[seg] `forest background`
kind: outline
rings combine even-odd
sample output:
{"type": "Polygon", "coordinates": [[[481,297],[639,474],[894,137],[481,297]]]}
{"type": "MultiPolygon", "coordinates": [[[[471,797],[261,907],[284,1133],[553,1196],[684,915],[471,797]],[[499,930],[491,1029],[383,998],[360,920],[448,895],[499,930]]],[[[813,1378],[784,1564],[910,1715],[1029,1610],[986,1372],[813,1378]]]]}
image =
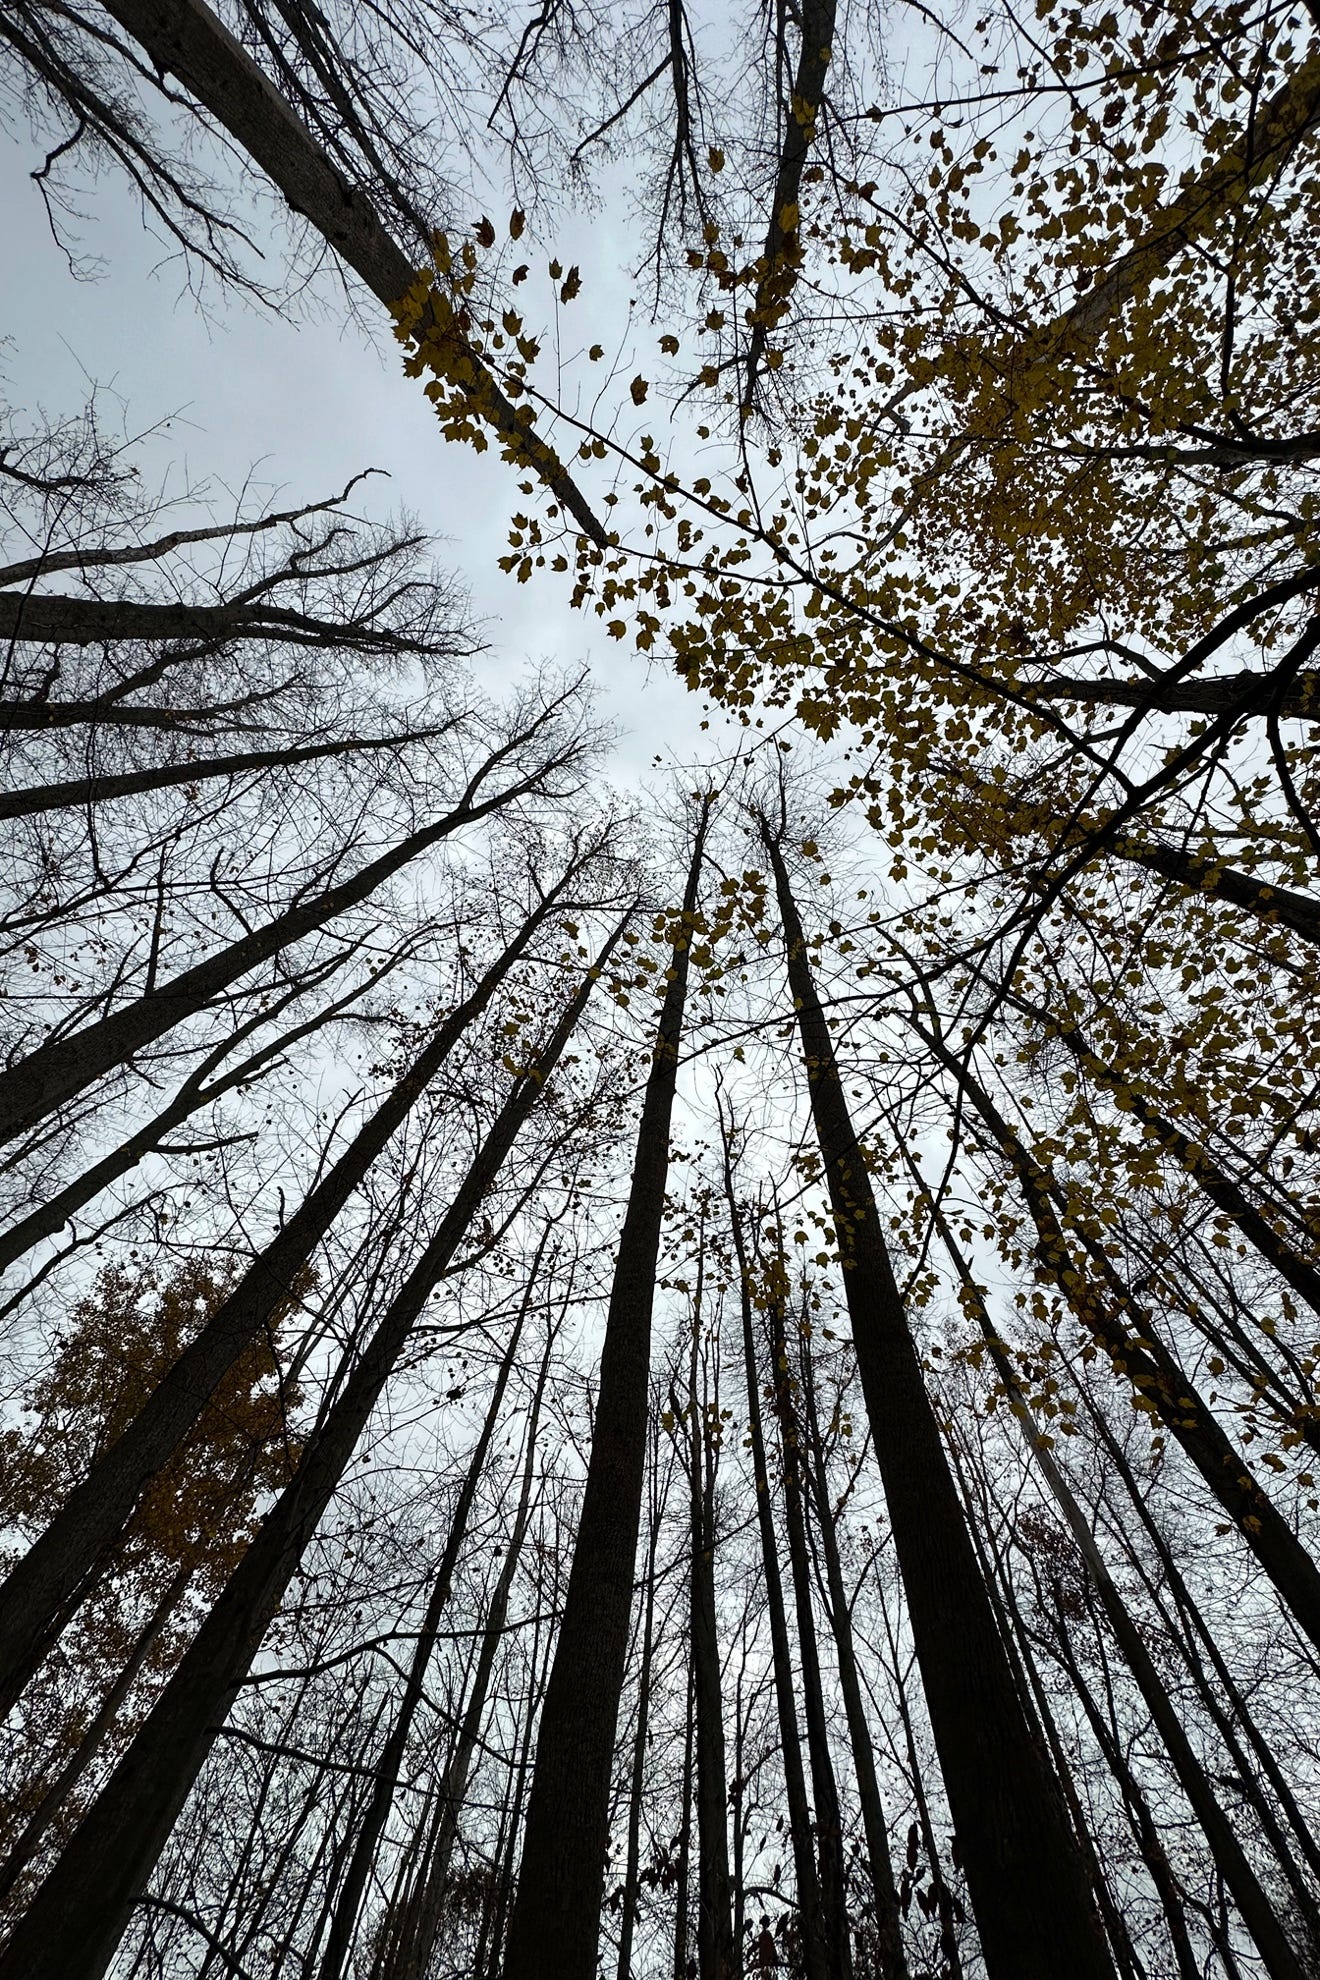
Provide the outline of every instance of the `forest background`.
{"type": "Polygon", "coordinates": [[[1316,1086],[1315,415],[1317,21],[1288,7],[790,8],[345,9],[118,0],[104,9],[14,0],[3,12],[11,286],[4,377],[5,892],[3,1605],[5,1974],[153,1974],[810,1975],[1309,1975],[1320,1969],[1316,1753],[1316,1086]]]}

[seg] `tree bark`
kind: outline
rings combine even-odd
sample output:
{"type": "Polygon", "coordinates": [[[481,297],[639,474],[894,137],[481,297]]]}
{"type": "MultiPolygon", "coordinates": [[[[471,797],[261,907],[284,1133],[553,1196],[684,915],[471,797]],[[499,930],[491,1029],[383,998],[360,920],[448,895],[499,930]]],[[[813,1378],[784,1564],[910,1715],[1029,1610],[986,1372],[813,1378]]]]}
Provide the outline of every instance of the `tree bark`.
{"type": "Polygon", "coordinates": [[[632,1951],[639,1887],[641,1816],[649,1726],[651,1674],[654,1645],[654,1615],[656,1564],[663,1507],[658,1501],[654,1480],[656,1452],[652,1445],[652,1487],[638,1686],[637,1718],[630,1787],[629,1811],[616,1980],[632,1980],[632,1951]]]}
{"type": "Polygon", "coordinates": [[[687,987],[689,948],[711,802],[701,803],[683,903],[681,931],[675,941],[640,1121],[627,1210],[621,1232],[605,1330],[591,1449],[580,1521],[556,1651],[541,1717],[519,1880],[505,1952],[505,1980],[596,1980],[600,1912],[608,1841],[609,1805],[615,1733],[630,1627],[647,1436],[651,1322],[669,1156],[669,1136],[687,987]]]}
{"type": "Polygon", "coordinates": [[[927,1701],[990,1980],[1056,1980],[1060,1971],[1108,1980],[1113,1970],[1056,1781],[1029,1728],[964,1522],[888,1253],[862,1150],[853,1129],[779,841],[763,819],[763,835],[775,878],[791,985],[860,1371],[927,1701]]]}
{"type": "Polygon", "coordinates": [[[826,1467],[824,1446],[819,1425],[812,1358],[805,1340],[800,1350],[810,1459],[810,1486],[829,1593],[829,1611],[852,1750],[876,1909],[881,1980],[909,1980],[889,1838],[876,1772],[873,1746],[863,1700],[826,1467]]]}
{"type": "Polygon", "coordinates": [[[129,1517],[146,1483],[169,1457],[199,1415],[219,1379],[289,1295],[295,1277],[474,1018],[489,1004],[499,985],[561,896],[567,872],[542,901],[466,1000],[446,1017],[421,1053],[352,1142],[159,1383],[130,1424],[96,1462],[86,1480],[71,1492],[47,1529],[7,1578],[0,1615],[0,1709],[7,1709],[70,1612],[69,1604],[88,1580],[129,1517]]]}
{"type": "Polygon", "coordinates": [[[446,1269],[581,1018],[600,967],[623,931],[619,929],[564,1011],[532,1070],[518,1076],[435,1234],[418,1259],[332,1407],[306,1445],[296,1471],[202,1626],[172,1679],[43,1885],[0,1958],[0,1980],[101,1980],[168,1835],[218,1732],[417,1319],[446,1269]]]}

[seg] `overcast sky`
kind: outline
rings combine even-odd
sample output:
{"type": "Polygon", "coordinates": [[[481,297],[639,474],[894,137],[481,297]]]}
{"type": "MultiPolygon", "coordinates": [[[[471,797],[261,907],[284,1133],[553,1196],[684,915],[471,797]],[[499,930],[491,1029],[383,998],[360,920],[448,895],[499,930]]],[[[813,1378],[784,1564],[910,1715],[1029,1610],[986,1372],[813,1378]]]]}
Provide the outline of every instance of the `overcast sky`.
{"type": "MultiPolygon", "coordinates": [[[[209,319],[185,291],[182,271],[145,232],[133,201],[117,176],[108,173],[86,201],[82,247],[103,262],[96,279],[78,279],[52,237],[31,171],[41,155],[34,145],[0,133],[0,214],[7,281],[0,360],[6,392],[19,412],[40,406],[54,417],[76,412],[92,381],[115,392],[137,431],[173,415],[168,431],[151,447],[152,472],[169,472],[173,483],[209,481],[222,509],[224,485],[237,492],[253,467],[266,490],[292,500],[322,499],[366,466],[387,469],[391,481],[373,483],[358,506],[377,517],[404,506],[439,540],[439,558],[466,582],[494,649],[480,667],[493,686],[532,661],[591,659],[603,710],[623,729],[615,770],[623,782],[655,781],[649,766],[657,753],[687,761],[714,752],[712,737],[700,733],[701,706],[660,664],[651,666],[597,632],[597,620],[569,611],[566,587],[547,574],[521,588],[498,570],[511,514],[521,500],[509,465],[442,440],[417,383],[403,378],[396,346],[383,333],[373,342],[332,307],[291,320],[213,291],[209,319]]],[[[564,259],[581,258],[588,283],[581,329],[614,349],[628,322],[624,242],[610,215],[582,220],[578,237],[563,244],[564,259]]],[[[327,273],[321,289],[333,301],[334,282],[327,273]]],[[[656,331],[647,323],[639,337],[651,345],[656,331]]]]}

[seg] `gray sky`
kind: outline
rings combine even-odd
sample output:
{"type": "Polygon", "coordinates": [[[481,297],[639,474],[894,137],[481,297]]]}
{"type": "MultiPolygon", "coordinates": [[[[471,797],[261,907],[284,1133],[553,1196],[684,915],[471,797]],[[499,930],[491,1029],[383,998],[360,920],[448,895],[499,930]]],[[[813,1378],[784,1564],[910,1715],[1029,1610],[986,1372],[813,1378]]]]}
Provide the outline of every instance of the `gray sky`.
{"type": "MultiPolygon", "coordinates": [[[[469,587],[494,649],[478,668],[493,687],[531,661],[590,659],[603,713],[623,729],[614,768],[624,784],[647,778],[656,753],[687,760],[712,752],[712,736],[700,733],[701,707],[661,663],[651,666],[600,633],[595,618],[569,611],[566,586],[546,573],[522,588],[498,570],[511,514],[522,501],[512,467],[441,439],[418,382],[403,378],[397,350],[384,333],[371,342],[333,307],[334,283],[327,273],[320,285],[331,307],[290,320],[213,291],[209,319],[183,289],[182,269],[147,235],[125,185],[108,173],[84,203],[83,248],[104,264],[97,279],[77,279],[50,233],[39,193],[28,176],[41,155],[34,145],[0,133],[0,230],[6,267],[23,275],[9,282],[0,327],[0,374],[18,412],[39,406],[55,417],[76,412],[93,380],[123,401],[132,430],[174,417],[144,458],[175,487],[208,480],[222,510],[224,486],[238,492],[253,467],[262,490],[298,500],[322,498],[367,466],[386,469],[392,479],[371,484],[358,506],[377,517],[407,507],[438,540],[438,555],[469,587]]],[[[626,257],[612,218],[589,219],[562,252],[591,271],[576,330],[614,347],[628,334],[627,283],[613,273],[626,257]]],[[[638,340],[653,349],[655,330],[646,323],[638,340]]]]}

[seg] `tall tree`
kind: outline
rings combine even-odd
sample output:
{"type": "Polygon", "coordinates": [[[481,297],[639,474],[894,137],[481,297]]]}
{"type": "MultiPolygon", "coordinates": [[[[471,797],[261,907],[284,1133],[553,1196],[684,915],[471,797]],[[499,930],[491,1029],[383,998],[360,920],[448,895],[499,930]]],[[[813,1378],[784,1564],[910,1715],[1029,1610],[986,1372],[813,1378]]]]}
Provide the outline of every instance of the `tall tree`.
{"type": "Polygon", "coordinates": [[[761,834],[774,875],[788,970],[859,1364],[931,1719],[988,1970],[994,1980],[1047,1979],[1064,1957],[1082,1973],[1099,1977],[1112,1971],[1057,1785],[1024,1717],[967,1531],[883,1234],[862,1149],[853,1130],[828,1027],[818,996],[778,831],[761,815],[761,834]]]}
{"type": "Polygon", "coordinates": [[[722,1097],[720,1111],[724,1187],[737,1268],[748,1417],[748,1431],[762,1572],[766,1590],[776,1702],[789,1825],[808,1980],[823,1980],[828,1968],[820,1914],[821,1901],[797,1716],[795,1673],[793,1669],[761,1405],[761,1382],[756,1351],[754,1316],[761,1298],[735,1184],[733,1123],[726,1119],[722,1097]]]}
{"type": "Polygon", "coordinates": [[[470,993],[440,1024],[411,1065],[299,1209],[159,1381],[117,1439],[69,1495],[46,1530],[10,1574],[5,1591],[0,1696],[11,1697],[124,1521],[146,1482],[170,1454],[233,1359],[263,1327],[322,1238],[398,1127],[403,1123],[474,1018],[481,1015],[549,913],[566,901],[566,890],[593,855],[589,847],[571,859],[470,993]]]}
{"type": "Polygon", "coordinates": [[[676,916],[667,987],[660,1009],[609,1303],[583,1505],[558,1640],[540,1723],[517,1892],[505,1952],[505,1980],[595,1980],[615,1734],[628,1640],[645,1462],[651,1323],[692,938],[712,798],[700,799],[682,907],[676,916]]]}
{"type": "MultiPolygon", "coordinates": [[[[111,1959],[169,1831],[235,1697],[296,1568],[427,1300],[455,1253],[581,1019],[599,971],[599,964],[589,972],[527,1071],[517,1076],[447,1211],[382,1317],[336,1400],[304,1448],[296,1472],[205,1620],[166,1689],[34,1899],[0,1958],[0,1974],[61,1975],[98,1980],[111,1959]]],[[[620,924],[601,955],[603,965],[623,931],[620,924]]]]}

